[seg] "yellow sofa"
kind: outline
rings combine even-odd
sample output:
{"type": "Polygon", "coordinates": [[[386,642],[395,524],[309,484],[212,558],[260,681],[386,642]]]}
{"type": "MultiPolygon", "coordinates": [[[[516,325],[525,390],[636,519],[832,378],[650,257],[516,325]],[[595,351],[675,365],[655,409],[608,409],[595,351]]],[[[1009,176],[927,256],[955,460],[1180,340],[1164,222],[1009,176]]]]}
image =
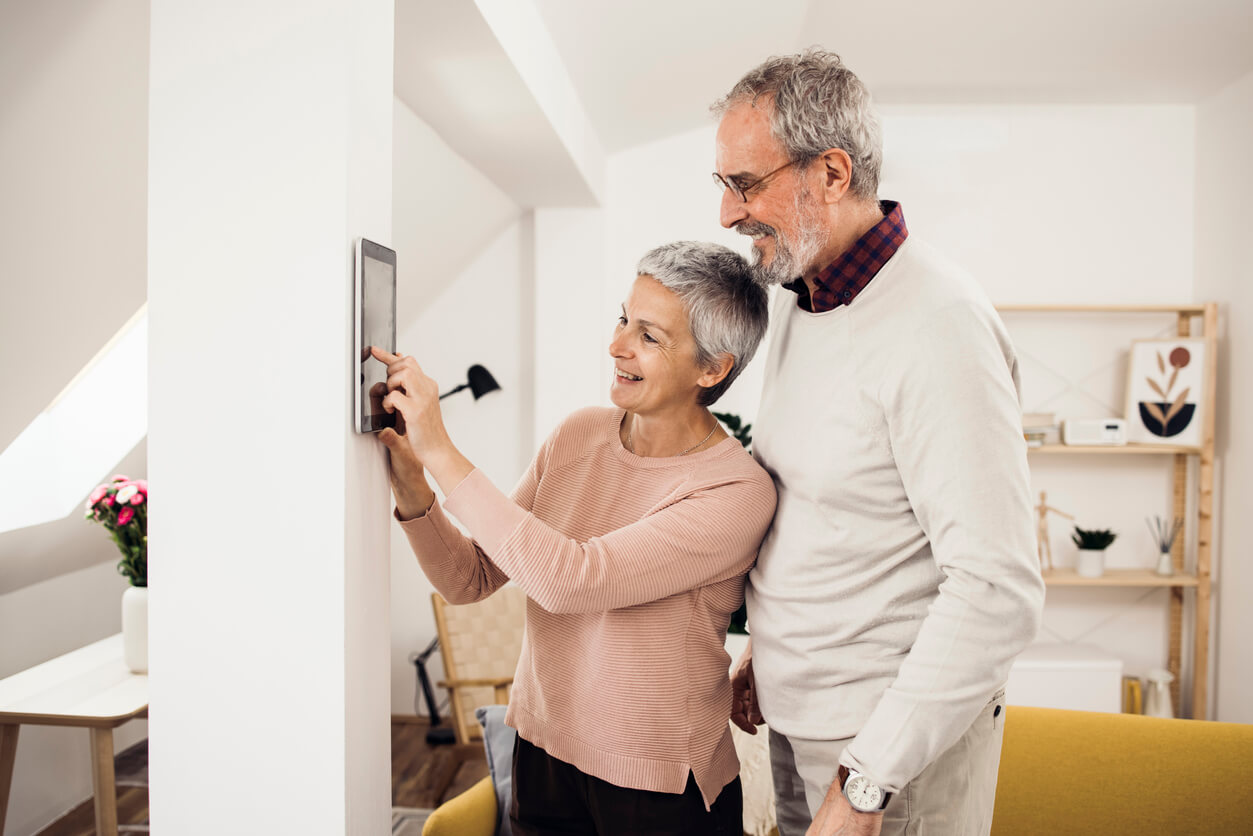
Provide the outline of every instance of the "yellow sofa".
{"type": "Polygon", "coordinates": [[[1009,706],[1007,715],[992,829],[993,836],[1117,834],[1253,834],[1253,725],[1009,706]]]}
{"type": "MultiPolygon", "coordinates": [[[[1253,725],[1153,718],[1140,716],[1009,706],[1007,713],[992,832],[994,836],[1153,834],[1253,834],[1253,725]]],[[[493,836],[496,818],[496,800],[490,777],[438,808],[427,821],[423,836],[493,836]]]]}

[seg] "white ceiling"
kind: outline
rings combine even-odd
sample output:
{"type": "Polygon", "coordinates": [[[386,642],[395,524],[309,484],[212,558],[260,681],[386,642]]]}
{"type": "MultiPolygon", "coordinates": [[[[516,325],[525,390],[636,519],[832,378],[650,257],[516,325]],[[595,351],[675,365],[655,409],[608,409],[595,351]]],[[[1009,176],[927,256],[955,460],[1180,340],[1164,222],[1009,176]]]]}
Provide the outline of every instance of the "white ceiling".
{"type": "Polygon", "coordinates": [[[395,3],[394,94],[461,155],[521,205],[594,205],[595,197],[573,155],[566,148],[553,123],[506,52],[482,9],[472,0],[399,0],[395,3]]]}
{"type": "Polygon", "coordinates": [[[889,4],[832,0],[533,0],[552,36],[590,119],[607,151],[614,151],[707,124],[707,107],[753,65],[771,54],[793,52],[816,43],[840,53],[883,103],[1194,103],[1253,70],[1253,0],[1054,0],[1045,4],[1014,0],[897,0],[889,4]]]}

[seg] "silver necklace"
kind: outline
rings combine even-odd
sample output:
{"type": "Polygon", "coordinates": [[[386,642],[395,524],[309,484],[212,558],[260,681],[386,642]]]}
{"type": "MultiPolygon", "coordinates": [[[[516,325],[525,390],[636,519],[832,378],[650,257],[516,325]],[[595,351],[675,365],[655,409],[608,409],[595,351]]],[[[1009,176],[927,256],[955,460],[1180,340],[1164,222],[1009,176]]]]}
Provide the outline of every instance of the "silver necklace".
{"type": "MultiPolygon", "coordinates": [[[[684,456],[701,446],[711,438],[719,425],[716,419],[714,424],[707,436],[698,443],[678,454],[678,456],[684,456]]],[[[628,436],[626,444],[628,450],[634,455],[635,453],[633,446],[633,418],[632,424],[628,431],[628,436]]]]}

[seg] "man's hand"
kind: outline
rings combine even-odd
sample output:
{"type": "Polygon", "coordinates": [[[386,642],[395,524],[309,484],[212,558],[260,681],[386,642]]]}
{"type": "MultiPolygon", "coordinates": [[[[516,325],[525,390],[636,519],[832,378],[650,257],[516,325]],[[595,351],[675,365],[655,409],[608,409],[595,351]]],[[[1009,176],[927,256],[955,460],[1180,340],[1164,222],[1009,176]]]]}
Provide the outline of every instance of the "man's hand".
{"type": "Polygon", "coordinates": [[[730,721],[749,734],[757,734],[756,726],[764,722],[757,702],[751,656],[752,649],[751,640],[736,665],[731,677],[731,683],[733,691],[733,701],[730,721]]]}
{"type": "Polygon", "coordinates": [[[853,809],[844,796],[837,777],[832,783],[824,800],[807,831],[806,836],[877,836],[881,832],[883,813],[862,813],[853,809]]]}

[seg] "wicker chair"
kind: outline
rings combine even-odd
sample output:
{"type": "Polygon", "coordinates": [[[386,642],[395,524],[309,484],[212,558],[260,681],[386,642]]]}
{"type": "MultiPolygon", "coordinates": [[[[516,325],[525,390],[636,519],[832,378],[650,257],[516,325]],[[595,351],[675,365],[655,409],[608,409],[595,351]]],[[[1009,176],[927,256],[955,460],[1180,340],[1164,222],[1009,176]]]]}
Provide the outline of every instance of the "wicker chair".
{"type": "Polygon", "coordinates": [[[437,684],[449,690],[453,726],[459,744],[482,739],[482,730],[473,713],[477,707],[486,704],[507,704],[521,647],[525,623],[526,595],[520,588],[510,586],[501,589],[485,600],[467,605],[451,605],[437,593],[432,594],[432,602],[446,678],[437,684]]]}

